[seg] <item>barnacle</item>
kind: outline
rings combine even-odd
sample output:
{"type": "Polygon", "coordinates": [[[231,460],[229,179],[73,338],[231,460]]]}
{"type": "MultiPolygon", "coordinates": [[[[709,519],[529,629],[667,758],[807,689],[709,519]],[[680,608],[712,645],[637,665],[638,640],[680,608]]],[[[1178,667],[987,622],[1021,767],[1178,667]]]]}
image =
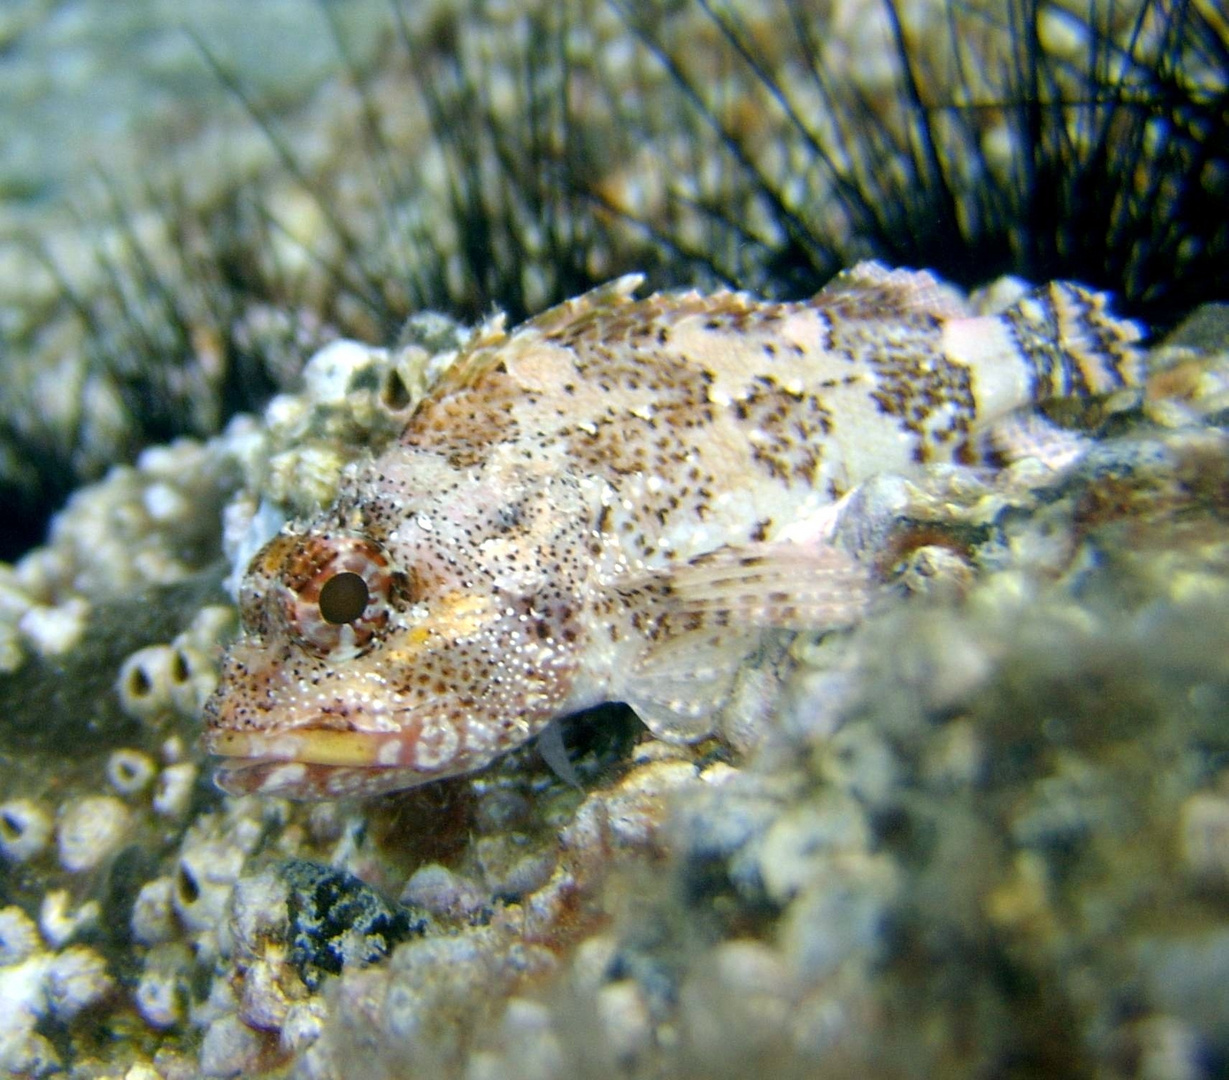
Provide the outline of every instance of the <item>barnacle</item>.
{"type": "Polygon", "coordinates": [[[44,850],[53,830],[53,820],[46,808],[29,799],[19,798],[0,803],[0,856],[10,862],[24,862],[38,855],[44,850]]]}

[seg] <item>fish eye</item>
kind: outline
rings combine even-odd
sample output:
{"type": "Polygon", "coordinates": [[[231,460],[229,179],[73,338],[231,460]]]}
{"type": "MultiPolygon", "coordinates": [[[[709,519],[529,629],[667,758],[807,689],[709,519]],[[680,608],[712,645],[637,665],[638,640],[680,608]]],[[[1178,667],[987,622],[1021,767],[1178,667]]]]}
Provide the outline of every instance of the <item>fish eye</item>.
{"type": "MultiPolygon", "coordinates": [[[[281,623],[293,641],[315,655],[340,660],[359,655],[377,646],[402,595],[401,576],[393,567],[386,551],[370,538],[341,533],[299,535],[289,534],[275,538],[257,558],[276,583],[267,593],[272,617],[281,623]]],[[[248,597],[252,626],[262,615],[259,597],[248,597]]]]}
{"type": "Polygon", "coordinates": [[[366,581],[357,572],[345,571],[336,574],[322,585],[319,596],[319,607],[321,615],[328,623],[336,625],[351,623],[359,618],[367,606],[370,596],[366,581]]]}

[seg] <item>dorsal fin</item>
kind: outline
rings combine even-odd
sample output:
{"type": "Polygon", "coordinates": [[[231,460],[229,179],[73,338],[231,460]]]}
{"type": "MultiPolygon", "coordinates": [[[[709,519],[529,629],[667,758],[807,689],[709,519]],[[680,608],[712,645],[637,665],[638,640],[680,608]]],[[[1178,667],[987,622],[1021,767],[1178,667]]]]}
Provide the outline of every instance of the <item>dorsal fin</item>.
{"type": "Polygon", "coordinates": [[[839,305],[845,315],[879,319],[894,315],[926,315],[938,319],[967,317],[972,313],[965,298],[958,289],[940,280],[929,272],[890,268],[868,259],[837,275],[815,295],[812,302],[821,308],[839,305]],[[852,306],[852,312],[843,310],[852,306]]]}
{"type": "Polygon", "coordinates": [[[487,371],[505,359],[507,349],[530,343],[544,335],[561,333],[570,325],[603,315],[632,302],[632,295],[645,278],[642,274],[628,274],[606,283],[548,309],[519,326],[509,333],[506,328],[506,317],[502,312],[491,316],[476,331],[461,353],[440,379],[437,391],[446,392],[472,385],[487,371]]]}

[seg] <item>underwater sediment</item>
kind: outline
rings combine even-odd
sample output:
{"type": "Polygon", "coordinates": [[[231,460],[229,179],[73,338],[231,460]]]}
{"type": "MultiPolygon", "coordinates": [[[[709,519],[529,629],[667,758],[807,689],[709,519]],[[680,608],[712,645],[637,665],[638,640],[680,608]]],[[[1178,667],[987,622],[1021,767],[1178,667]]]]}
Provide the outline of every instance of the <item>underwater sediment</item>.
{"type": "MultiPolygon", "coordinates": [[[[999,27],[975,5],[869,3],[772,10],[595,7],[586,22],[567,7],[438,9],[349,55],[348,79],[366,91],[343,100],[336,88],[280,114],[289,162],[269,154],[250,202],[227,192],[115,187],[96,213],[118,239],[81,234],[103,271],[67,282],[33,272],[3,347],[9,414],[47,429],[5,444],[13,477],[54,467],[71,496],[45,538],[0,573],[0,755],[0,1065],[16,1076],[291,1076],[520,1075],[967,1075],[1215,1076],[1226,1064],[1229,870],[1226,370],[1229,336],[1223,307],[1158,313],[1144,391],[1073,417],[1067,457],[1045,446],[992,472],[940,466],[872,481],[859,496],[861,554],[882,582],[882,601],[848,634],[775,634],[748,665],[719,736],[688,748],[656,742],[618,705],[575,718],[563,732],[581,788],[562,782],[528,746],[480,773],[361,803],[223,797],[197,744],[200,712],[236,618],[227,581],[242,569],[251,519],[308,516],[331,501],[346,466],[389,443],[492,304],[520,317],[628,268],[646,269],[658,285],[735,283],[771,295],[803,295],[862,254],[927,265],[968,286],[1005,273],[1076,277],[1114,290],[1136,315],[1184,268],[1133,232],[1098,276],[1054,227],[1050,253],[978,170],[1011,169],[1021,131],[1010,111],[983,104],[930,128],[940,181],[890,137],[903,94],[896,33],[928,74],[951,27],[983,26],[989,53],[1037,26],[1054,93],[1085,78],[1091,40],[1134,92],[1186,86],[1186,114],[1165,99],[1170,169],[1197,160],[1199,188],[1172,196],[1217,190],[1216,147],[1195,137],[1224,101],[1224,21],[1210,4],[1106,5],[1103,25],[1058,6],[1007,5],[1017,23],[999,27]],[[929,176],[948,204],[968,252],[1000,255],[953,268],[900,209],[908,187],[929,176]],[[825,161],[816,117],[843,86],[868,131],[863,160],[825,161]],[[898,185],[872,190],[858,169],[897,160],[898,185]],[[439,136],[467,108],[478,118],[471,145],[439,136]],[[405,75],[407,41],[426,51],[427,88],[405,75]],[[885,220],[870,224],[834,195],[850,188],[885,220]],[[539,42],[554,44],[562,69],[524,62],[539,42]],[[982,153],[944,166],[973,129],[982,153]],[[799,97],[764,108],[771,85],[799,97]],[[56,372],[31,399],[29,373],[56,372]]],[[[1223,221],[1210,219],[1178,248],[1224,254],[1223,221]]],[[[1066,165],[1098,139],[1073,113],[1066,165]]],[[[1224,286],[1224,263],[1194,263],[1208,289],[1224,286]]]]}

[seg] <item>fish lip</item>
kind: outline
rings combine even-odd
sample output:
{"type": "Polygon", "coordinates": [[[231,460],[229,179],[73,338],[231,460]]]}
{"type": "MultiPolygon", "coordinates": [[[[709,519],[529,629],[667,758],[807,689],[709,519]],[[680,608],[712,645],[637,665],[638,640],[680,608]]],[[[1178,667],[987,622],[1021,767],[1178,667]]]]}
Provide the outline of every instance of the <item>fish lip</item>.
{"type": "Polygon", "coordinates": [[[315,765],[351,767],[373,767],[402,765],[399,741],[395,735],[320,727],[305,727],[277,734],[224,730],[211,732],[206,736],[205,747],[211,753],[221,757],[252,762],[291,762],[315,765]]]}
{"type": "Polygon", "coordinates": [[[352,797],[363,798],[412,788],[439,778],[413,768],[400,766],[388,768],[333,766],[274,760],[230,757],[223,759],[214,773],[214,783],[224,793],[238,797],[252,795],[279,797],[296,801],[311,802],[352,797]]]}

